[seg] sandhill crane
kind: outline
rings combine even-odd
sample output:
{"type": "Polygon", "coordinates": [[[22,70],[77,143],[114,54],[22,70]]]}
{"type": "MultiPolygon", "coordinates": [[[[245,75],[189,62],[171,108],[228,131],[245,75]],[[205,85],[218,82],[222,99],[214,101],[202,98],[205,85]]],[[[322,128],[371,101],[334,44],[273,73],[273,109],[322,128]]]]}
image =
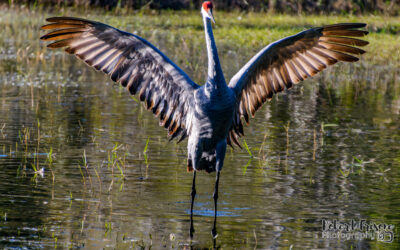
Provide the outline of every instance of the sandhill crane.
{"type": "Polygon", "coordinates": [[[212,235],[216,237],[216,223],[219,176],[222,169],[227,145],[240,147],[238,137],[244,136],[242,119],[249,124],[249,118],[268,100],[275,94],[282,91],[340,61],[352,62],[359,61],[355,56],[366,52],[354,46],[366,46],[368,42],[355,38],[365,36],[368,32],[360,29],[367,25],[363,23],[342,23],[309,29],[292,36],[279,40],[265,47],[258,53],[226,84],[220,63],[212,30],[213,14],[213,6],[211,1],[205,1],[201,8],[205,31],[205,35],[208,57],[208,77],[204,85],[198,85],[165,55],[148,41],[136,35],[128,33],[99,22],[70,17],[53,17],[46,20],[51,23],[41,27],[46,30],[56,29],[40,38],[44,41],[56,41],[46,46],[50,48],[65,48],[66,52],[73,54],[90,66],[109,75],[113,81],[118,82],[133,95],[137,93],[141,102],[160,119],[160,125],[166,128],[171,139],[178,138],[178,143],[188,136],[188,155],[187,166],[189,171],[193,171],[190,214],[190,237],[193,237],[193,204],[196,193],[195,182],[197,171],[204,170],[210,173],[216,171],[216,178],[213,196],[214,202],[214,220],[212,235]]]}

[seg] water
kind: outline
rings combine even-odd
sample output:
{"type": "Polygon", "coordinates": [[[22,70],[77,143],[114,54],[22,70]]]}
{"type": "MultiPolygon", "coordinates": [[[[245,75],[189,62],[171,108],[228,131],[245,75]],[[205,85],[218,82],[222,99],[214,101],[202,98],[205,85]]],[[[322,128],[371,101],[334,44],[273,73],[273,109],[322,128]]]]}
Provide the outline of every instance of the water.
{"type": "MultiPolygon", "coordinates": [[[[88,68],[71,56],[40,49],[38,43],[4,38],[1,42],[5,49],[7,44],[13,45],[1,53],[0,65],[0,248],[90,248],[94,249],[165,248],[186,248],[190,246],[189,233],[190,194],[192,175],[186,172],[186,142],[177,145],[168,141],[165,130],[159,127],[156,119],[122,89],[100,74],[88,68]],[[18,56],[18,43],[32,43],[32,47],[18,56]],[[35,57],[43,51],[43,61],[35,57]],[[37,171],[44,167],[43,176],[37,171]],[[144,152],[148,140],[148,149],[144,152]]],[[[359,249],[376,248],[395,249],[399,248],[400,164],[400,103],[399,70],[390,65],[377,65],[364,61],[355,65],[341,65],[276,97],[262,108],[245,128],[246,140],[253,157],[244,149],[228,150],[221,177],[217,231],[219,235],[215,243],[212,239],[214,174],[201,173],[197,174],[197,195],[194,208],[194,248],[220,247],[225,248],[291,248],[295,249],[318,248],[350,248],[359,249]],[[343,240],[322,238],[322,220],[348,222],[352,219],[394,225],[394,243],[383,243],[376,240],[343,240]]],[[[228,52],[230,44],[221,43],[222,62],[238,59],[237,66],[224,65],[227,78],[231,77],[253,52],[253,48],[243,48],[237,54],[228,52]]],[[[176,61],[183,61],[186,56],[196,59],[192,54],[179,53],[171,44],[179,42],[181,38],[165,39],[172,35],[164,32],[154,36],[152,40],[176,61]]],[[[188,64],[180,64],[200,82],[204,79],[204,68],[204,56],[188,64]]],[[[197,54],[205,50],[201,45],[197,54]]]]}

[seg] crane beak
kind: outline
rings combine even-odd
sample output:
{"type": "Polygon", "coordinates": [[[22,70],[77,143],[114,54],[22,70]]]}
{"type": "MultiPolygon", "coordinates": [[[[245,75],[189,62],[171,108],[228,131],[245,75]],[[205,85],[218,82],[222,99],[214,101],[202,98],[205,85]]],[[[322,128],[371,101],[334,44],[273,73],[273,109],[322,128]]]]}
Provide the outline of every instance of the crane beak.
{"type": "Polygon", "coordinates": [[[214,24],[216,23],[211,9],[207,12],[207,13],[214,24]]]}

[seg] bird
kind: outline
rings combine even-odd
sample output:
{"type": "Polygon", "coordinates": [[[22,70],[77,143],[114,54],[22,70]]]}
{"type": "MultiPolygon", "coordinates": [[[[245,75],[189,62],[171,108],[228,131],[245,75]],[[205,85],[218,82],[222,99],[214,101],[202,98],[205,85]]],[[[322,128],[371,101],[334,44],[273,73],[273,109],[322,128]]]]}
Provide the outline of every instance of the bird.
{"type": "Polygon", "coordinates": [[[355,62],[359,60],[358,56],[367,52],[359,48],[369,43],[359,38],[368,34],[365,23],[341,23],[312,28],[274,42],[264,47],[245,64],[227,83],[222,70],[213,33],[212,26],[215,21],[213,13],[213,3],[205,0],[201,5],[201,12],[203,20],[208,61],[207,80],[201,85],[196,83],[180,68],[155,46],[140,36],[123,31],[100,22],[73,17],[53,17],[46,19],[49,23],[40,28],[49,32],[39,39],[53,42],[46,46],[51,49],[64,48],[67,53],[72,54],[97,70],[109,75],[112,80],[122,85],[133,95],[137,95],[146,108],[159,118],[161,126],[167,129],[170,140],[177,139],[178,143],[187,138],[187,170],[193,172],[190,213],[190,237],[193,238],[193,206],[196,193],[195,183],[197,171],[216,172],[213,197],[214,203],[214,221],[211,236],[217,237],[216,225],[219,178],[224,162],[227,145],[241,147],[238,138],[244,136],[243,123],[249,124],[250,117],[275,95],[318,73],[329,66],[341,61],[348,62],[355,62]]]}

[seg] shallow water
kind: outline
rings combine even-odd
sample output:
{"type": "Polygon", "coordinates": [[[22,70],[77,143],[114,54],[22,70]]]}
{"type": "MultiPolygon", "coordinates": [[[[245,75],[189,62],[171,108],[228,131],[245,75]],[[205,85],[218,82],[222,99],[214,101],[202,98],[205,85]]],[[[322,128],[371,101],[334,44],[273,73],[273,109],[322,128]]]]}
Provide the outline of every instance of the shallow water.
{"type": "MultiPolygon", "coordinates": [[[[43,50],[43,60],[39,59],[40,51],[20,50],[12,38],[3,38],[0,64],[0,248],[104,248],[109,249],[150,248],[184,248],[190,246],[189,233],[190,192],[192,175],[186,172],[186,142],[177,145],[168,141],[165,130],[159,127],[157,120],[121,88],[75,59],[60,52],[43,50]],[[35,171],[44,168],[43,176],[35,171]]],[[[221,177],[217,228],[219,236],[214,244],[210,233],[213,221],[213,199],[214,174],[200,173],[197,178],[197,195],[194,208],[194,248],[220,247],[225,248],[273,248],[298,249],[347,248],[362,249],[375,248],[398,249],[400,245],[398,236],[400,204],[400,101],[399,70],[389,65],[376,65],[363,61],[351,66],[341,64],[277,97],[263,107],[245,129],[245,139],[252,156],[244,149],[228,150],[221,177]],[[322,239],[322,220],[348,222],[352,219],[394,225],[394,242],[389,244],[369,239],[322,239]]],[[[196,61],[179,64],[201,83],[205,73],[204,57],[194,57],[190,50],[202,55],[203,47],[191,48],[180,53],[180,48],[172,45],[182,40],[166,32],[151,36],[154,42],[176,61],[183,62],[187,56],[196,61]]],[[[225,65],[226,78],[230,78],[247,59],[244,55],[251,55],[254,48],[243,47],[239,52],[229,51],[230,44],[221,43],[222,62],[236,61],[235,65],[225,65]]],[[[39,47],[36,40],[32,48],[39,47]]]]}

